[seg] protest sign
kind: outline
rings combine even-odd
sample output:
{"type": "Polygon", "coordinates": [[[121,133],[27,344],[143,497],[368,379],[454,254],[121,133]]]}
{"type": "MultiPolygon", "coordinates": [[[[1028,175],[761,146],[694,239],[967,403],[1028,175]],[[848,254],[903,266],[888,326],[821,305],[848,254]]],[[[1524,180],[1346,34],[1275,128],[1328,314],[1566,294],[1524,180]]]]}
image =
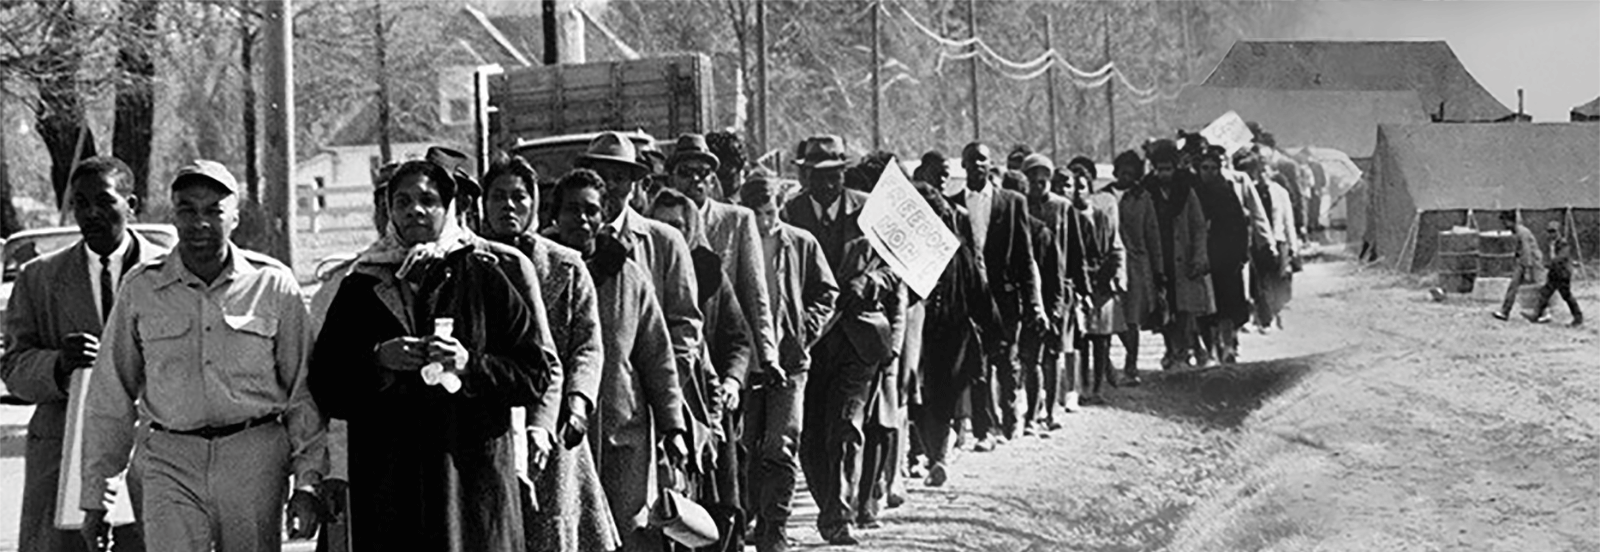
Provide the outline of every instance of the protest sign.
{"type": "Polygon", "coordinates": [[[1215,120],[1199,133],[1203,137],[1211,144],[1224,147],[1229,155],[1250,144],[1254,138],[1245,121],[1234,111],[1230,111],[1215,120]]]}
{"type": "Polygon", "coordinates": [[[937,216],[910,182],[897,163],[888,163],[872,193],[859,214],[858,224],[873,248],[911,289],[924,298],[930,293],[959,244],[956,237],[937,216]]]}
{"type": "MultiPolygon", "coordinates": [[[[89,389],[91,370],[74,370],[71,375],[68,388],[67,420],[64,428],[62,462],[58,484],[55,526],[60,529],[76,530],[82,526],[84,515],[80,504],[84,463],[83,445],[87,413],[87,397],[89,389]]],[[[124,480],[116,491],[114,500],[106,519],[114,525],[126,525],[134,522],[131,497],[124,480]]]]}

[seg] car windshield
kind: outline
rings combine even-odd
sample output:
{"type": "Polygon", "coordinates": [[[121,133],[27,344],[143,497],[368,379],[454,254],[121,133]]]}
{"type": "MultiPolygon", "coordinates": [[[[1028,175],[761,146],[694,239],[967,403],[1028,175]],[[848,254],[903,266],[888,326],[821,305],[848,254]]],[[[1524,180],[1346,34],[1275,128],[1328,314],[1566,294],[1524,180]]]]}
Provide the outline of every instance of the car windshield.
{"type": "MultiPolygon", "coordinates": [[[[80,235],[74,228],[58,233],[30,236],[17,237],[5,242],[0,258],[4,262],[3,275],[4,282],[14,280],[21,266],[34,258],[72,245],[80,239],[80,235]]],[[[149,228],[140,227],[135,228],[142,236],[159,245],[169,248],[175,245],[176,239],[170,228],[149,228]]]]}

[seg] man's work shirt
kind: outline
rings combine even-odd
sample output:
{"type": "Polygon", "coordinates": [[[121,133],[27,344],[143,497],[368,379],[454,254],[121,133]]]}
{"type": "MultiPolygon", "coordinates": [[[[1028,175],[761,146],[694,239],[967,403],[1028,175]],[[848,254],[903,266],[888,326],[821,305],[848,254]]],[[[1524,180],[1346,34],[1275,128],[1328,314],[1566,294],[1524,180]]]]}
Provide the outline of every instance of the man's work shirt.
{"type": "Polygon", "coordinates": [[[305,364],[310,344],[307,310],[292,272],[272,258],[231,246],[231,261],[209,286],[185,267],[177,253],[134,269],[120,289],[91,378],[86,426],[83,504],[106,504],[107,481],[127,468],[135,421],[140,415],[173,432],[236,424],[270,416],[280,416],[290,438],[292,467],[298,486],[317,484],[326,463],[324,425],[307,388],[305,364]]]}

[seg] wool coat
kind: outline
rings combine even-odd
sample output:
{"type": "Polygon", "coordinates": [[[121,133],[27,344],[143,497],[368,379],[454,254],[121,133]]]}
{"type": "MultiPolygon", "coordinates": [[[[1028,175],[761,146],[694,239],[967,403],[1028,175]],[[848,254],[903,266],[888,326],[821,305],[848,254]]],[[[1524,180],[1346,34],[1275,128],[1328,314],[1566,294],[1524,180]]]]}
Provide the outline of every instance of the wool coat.
{"type": "MultiPolygon", "coordinates": [[[[77,533],[57,529],[54,524],[68,402],[67,381],[57,380],[55,367],[67,335],[80,332],[99,336],[105,329],[91,287],[86,245],[81,241],[70,247],[40,256],[22,265],[14,285],[5,320],[5,335],[9,343],[0,362],[0,377],[10,393],[35,405],[28,427],[18,544],[20,550],[52,551],[79,546],[77,533]]],[[[122,265],[126,275],[134,267],[167,255],[167,250],[130,230],[132,242],[122,265]]]]}
{"type": "Polygon", "coordinates": [[[609,259],[610,254],[598,252],[587,261],[596,285],[605,357],[595,418],[590,420],[594,433],[591,443],[613,517],[622,538],[623,550],[656,550],[660,539],[641,530],[648,520],[648,509],[658,496],[656,445],[664,435],[686,431],[683,398],[666,323],[647,273],[624,253],[617,253],[618,259],[609,259]]]}
{"type": "MultiPolygon", "coordinates": [[[[360,262],[341,284],[310,358],[309,388],[323,414],[348,421],[352,534],[351,539],[363,548],[400,549],[522,551],[525,545],[523,516],[526,499],[518,481],[512,446],[511,407],[538,408],[562,389],[564,374],[552,340],[535,268],[525,256],[510,247],[470,237],[466,244],[420,270],[420,275],[403,281],[396,276],[397,265],[360,262]],[[463,386],[456,394],[425,384],[418,373],[393,371],[377,365],[373,351],[381,344],[397,337],[431,335],[436,318],[454,319],[454,335],[469,351],[469,360],[461,374],[463,386]]],[[[554,416],[532,425],[554,431],[554,416]]]]}
{"type": "Polygon", "coordinates": [[[1153,174],[1146,177],[1144,187],[1149,191],[1155,211],[1162,243],[1162,257],[1155,260],[1161,264],[1156,270],[1169,276],[1162,291],[1169,311],[1205,315],[1215,311],[1215,307],[1210,280],[1207,274],[1210,269],[1206,220],[1200,206],[1200,202],[1193,189],[1198,179],[1186,171],[1177,171],[1170,183],[1160,183],[1153,174]]]}
{"type": "Polygon", "coordinates": [[[1164,247],[1154,205],[1148,190],[1141,186],[1135,186],[1131,189],[1117,192],[1120,196],[1118,203],[1119,227],[1124,249],[1127,280],[1126,291],[1118,300],[1120,308],[1114,321],[1114,331],[1120,332],[1133,327],[1144,328],[1150,326],[1150,315],[1156,310],[1158,298],[1157,283],[1165,280],[1164,263],[1155,262],[1164,256],[1164,247]]]}
{"type": "MultiPolygon", "coordinates": [[[[595,286],[580,253],[531,232],[511,240],[514,246],[530,259],[537,273],[555,348],[564,369],[562,397],[583,397],[590,408],[584,413],[591,419],[596,408],[604,359],[595,286]]],[[[527,517],[527,549],[572,552],[615,549],[621,543],[602,486],[587,435],[570,448],[562,442],[558,424],[557,443],[542,471],[532,473],[540,510],[527,517]]],[[[564,400],[559,403],[558,421],[571,417],[564,400]]],[[[537,410],[527,413],[531,420],[543,419],[546,413],[537,410]]]]}
{"type": "Polygon", "coordinates": [[[752,341],[749,364],[752,370],[760,370],[777,365],[778,355],[773,326],[773,308],[764,272],[760,236],[754,213],[747,208],[708,199],[702,211],[706,236],[711,247],[721,258],[721,265],[733,291],[751,333],[752,341]]]}

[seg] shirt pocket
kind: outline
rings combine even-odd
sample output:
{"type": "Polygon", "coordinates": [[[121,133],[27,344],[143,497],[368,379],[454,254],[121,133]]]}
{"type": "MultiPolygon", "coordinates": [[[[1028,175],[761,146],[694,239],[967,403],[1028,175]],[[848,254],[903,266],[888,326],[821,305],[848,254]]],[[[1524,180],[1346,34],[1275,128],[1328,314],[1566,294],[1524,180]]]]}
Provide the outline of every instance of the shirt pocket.
{"type": "Polygon", "coordinates": [[[248,394],[264,394],[271,395],[277,381],[277,372],[274,351],[276,338],[279,328],[279,320],[274,317],[250,314],[240,315],[224,315],[223,320],[229,331],[228,339],[220,345],[224,347],[222,363],[225,372],[236,386],[236,391],[248,394]]]}
{"type": "Polygon", "coordinates": [[[185,338],[190,335],[192,327],[191,320],[182,317],[155,316],[138,318],[136,325],[140,347],[145,357],[154,360],[153,364],[160,365],[162,359],[170,359],[183,358],[192,354],[185,338]]]}

